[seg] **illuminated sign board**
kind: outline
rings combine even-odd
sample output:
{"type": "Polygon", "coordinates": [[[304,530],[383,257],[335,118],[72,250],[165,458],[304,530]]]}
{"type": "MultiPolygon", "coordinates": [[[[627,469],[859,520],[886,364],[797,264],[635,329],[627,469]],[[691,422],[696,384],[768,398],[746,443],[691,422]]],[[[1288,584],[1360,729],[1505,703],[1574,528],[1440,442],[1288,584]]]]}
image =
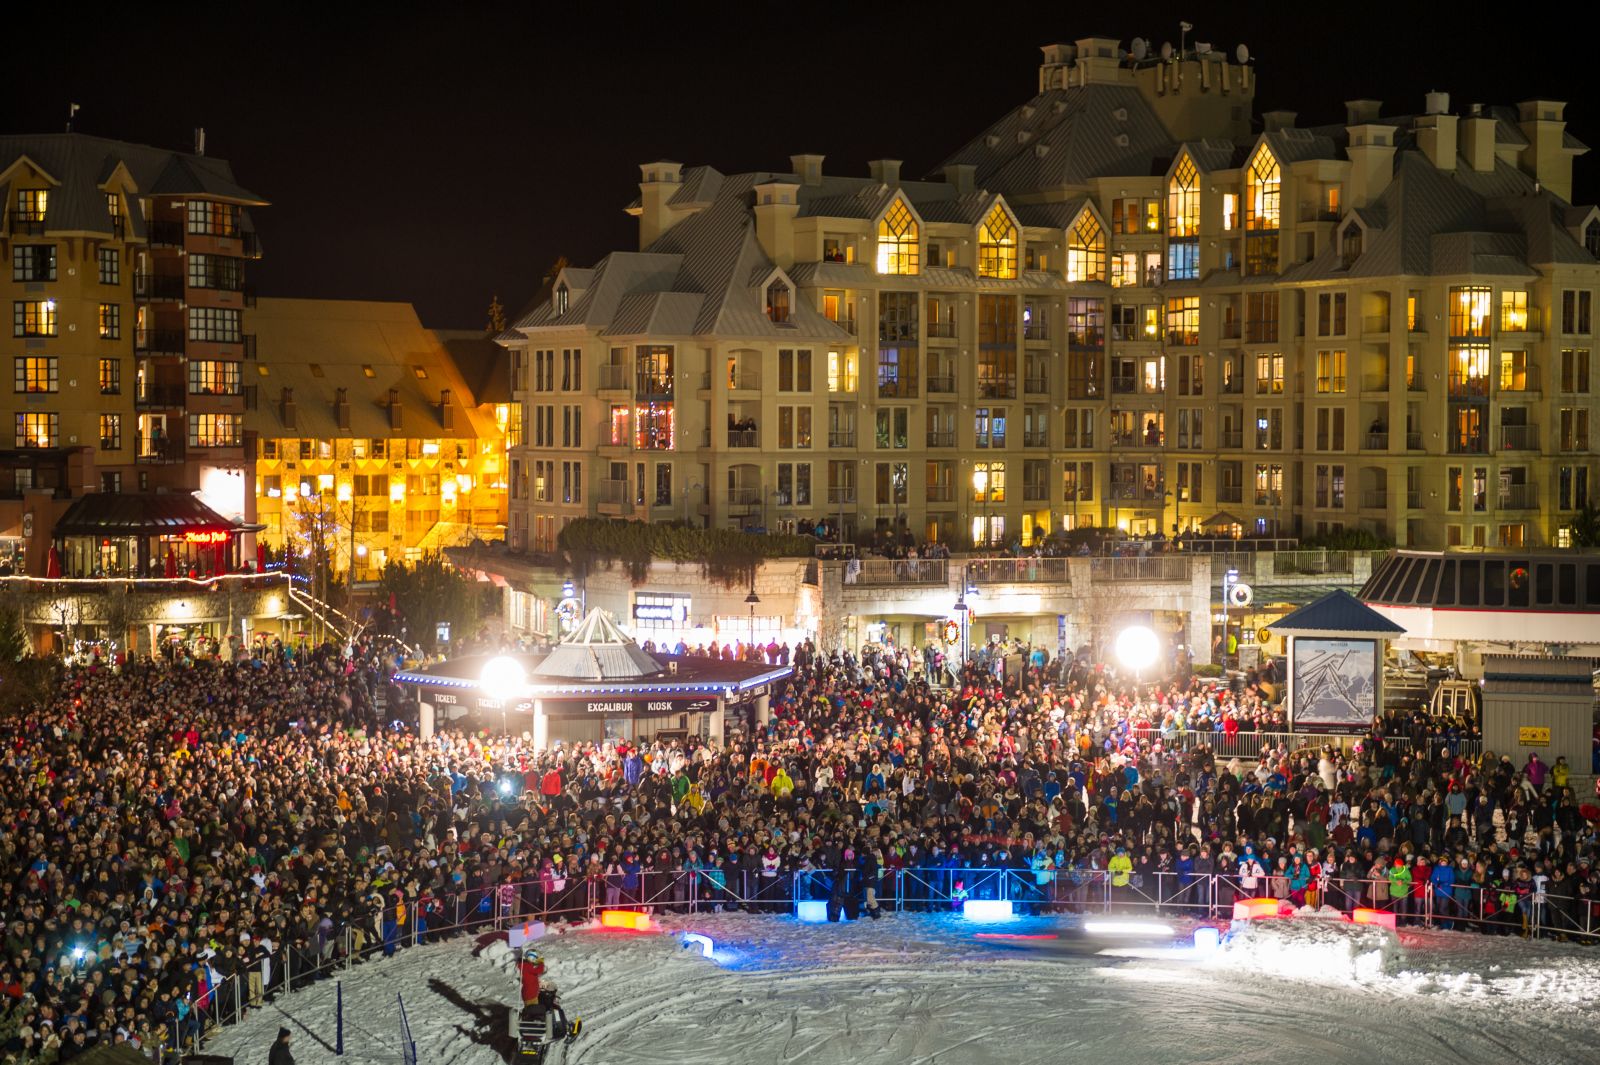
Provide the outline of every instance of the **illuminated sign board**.
{"type": "Polygon", "coordinates": [[[227,542],[230,535],[227,531],[190,531],[183,534],[183,539],[186,543],[203,544],[218,544],[227,542]]]}

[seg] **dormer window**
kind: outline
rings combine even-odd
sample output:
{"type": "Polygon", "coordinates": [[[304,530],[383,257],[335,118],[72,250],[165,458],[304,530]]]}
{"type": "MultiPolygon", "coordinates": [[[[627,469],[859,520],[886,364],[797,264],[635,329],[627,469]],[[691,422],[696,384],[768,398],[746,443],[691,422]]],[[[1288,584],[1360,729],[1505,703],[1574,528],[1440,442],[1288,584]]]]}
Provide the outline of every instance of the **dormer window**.
{"type": "Polygon", "coordinates": [[[556,315],[562,315],[568,312],[570,300],[570,291],[567,283],[563,282],[557,285],[554,291],[554,303],[556,315]]]}
{"type": "Polygon", "coordinates": [[[1364,237],[1364,233],[1360,225],[1350,224],[1344,231],[1341,244],[1341,255],[1344,267],[1348,269],[1362,254],[1364,237]]]}
{"type": "Polygon", "coordinates": [[[1018,275],[1018,242],[1016,228],[1002,206],[998,202],[978,229],[979,257],[978,270],[979,276],[1002,279],[1015,279],[1018,275]]]}
{"type": "Polygon", "coordinates": [[[919,273],[919,227],[903,199],[896,198],[878,225],[876,272],[882,274],[913,275],[919,273]]]}
{"type": "Polygon", "coordinates": [[[1596,258],[1600,260],[1600,219],[1591,221],[1584,229],[1584,244],[1589,253],[1596,258]]]}
{"type": "Polygon", "coordinates": [[[790,320],[791,294],[788,285],[781,279],[774,279],[766,288],[766,313],[769,320],[775,323],[786,323],[790,320]]]}

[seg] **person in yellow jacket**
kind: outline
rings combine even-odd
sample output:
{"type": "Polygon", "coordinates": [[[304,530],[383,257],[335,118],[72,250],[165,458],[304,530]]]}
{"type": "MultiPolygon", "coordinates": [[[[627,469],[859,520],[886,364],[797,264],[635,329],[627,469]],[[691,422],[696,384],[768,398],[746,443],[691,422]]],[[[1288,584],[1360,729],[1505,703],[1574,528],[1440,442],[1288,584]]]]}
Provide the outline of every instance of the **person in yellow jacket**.
{"type": "Polygon", "coordinates": [[[1114,895],[1120,898],[1125,898],[1128,893],[1133,866],[1132,862],[1124,847],[1118,847],[1116,853],[1108,862],[1107,869],[1111,879],[1111,885],[1114,895]]]}
{"type": "Polygon", "coordinates": [[[779,767],[771,783],[771,789],[775,798],[782,799],[794,792],[794,784],[792,779],[787,773],[785,768],[779,767]]]}
{"type": "Polygon", "coordinates": [[[704,795],[697,783],[692,783],[686,795],[685,801],[695,815],[699,815],[704,809],[706,802],[704,795]]]}

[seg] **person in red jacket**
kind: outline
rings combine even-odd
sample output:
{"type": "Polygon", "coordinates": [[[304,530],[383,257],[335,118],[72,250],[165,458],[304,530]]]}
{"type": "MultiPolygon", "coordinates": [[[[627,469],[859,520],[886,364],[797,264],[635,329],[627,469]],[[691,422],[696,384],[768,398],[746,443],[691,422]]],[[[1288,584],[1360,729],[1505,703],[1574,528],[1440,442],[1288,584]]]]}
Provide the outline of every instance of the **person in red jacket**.
{"type": "Polygon", "coordinates": [[[542,977],[546,970],[545,964],[537,951],[528,948],[523,951],[519,961],[519,969],[521,981],[521,997],[524,1006],[538,1003],[542,977]]]}
{"type": "Polygon", "coordinates": [[[541,784],[541,793],[547,798],[553,798],[559,795],[562,789],[561,777],[559,768],[552,768],[544,774],[541,784]]]}

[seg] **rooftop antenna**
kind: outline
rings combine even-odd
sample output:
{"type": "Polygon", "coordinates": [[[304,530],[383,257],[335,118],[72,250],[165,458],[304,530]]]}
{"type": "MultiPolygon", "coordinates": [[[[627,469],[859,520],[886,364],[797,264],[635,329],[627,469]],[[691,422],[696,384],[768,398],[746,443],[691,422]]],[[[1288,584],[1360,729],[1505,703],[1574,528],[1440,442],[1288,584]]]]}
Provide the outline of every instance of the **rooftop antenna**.
{"type": "Polygon", "coordinates": [[[71,132],[74,118],[81,108],[78,103],[74,102],[69,104],[69,114],[66,126],[66,132],[71,132]]]}
{"type": "Polygon", "coordinates": [[[204,127],[196,127],[194,133],[195,145],[194,154],[198,156],[204,156],[206,153],[206,137],[204,127]]]}
{"type": "Polygon", "coordinates": [[[1186,46],[1186,34],[1194,29],[1193,24],[1187,21],[1180,21],[1180,38],[1179,55],[1181,60],[1186,46]]]}

